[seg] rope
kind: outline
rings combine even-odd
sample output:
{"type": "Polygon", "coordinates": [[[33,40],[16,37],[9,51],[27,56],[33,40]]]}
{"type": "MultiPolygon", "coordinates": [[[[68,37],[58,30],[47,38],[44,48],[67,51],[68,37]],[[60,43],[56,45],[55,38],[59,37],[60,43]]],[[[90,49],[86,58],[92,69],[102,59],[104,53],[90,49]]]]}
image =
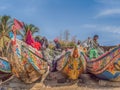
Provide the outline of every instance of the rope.
{"type": "Polygon", "coordinates": [[[11,77],[3,82],[0,82],[0,86],[1,85],[9,81],[14,78],[14,75],[11,76],[11,77]]]}

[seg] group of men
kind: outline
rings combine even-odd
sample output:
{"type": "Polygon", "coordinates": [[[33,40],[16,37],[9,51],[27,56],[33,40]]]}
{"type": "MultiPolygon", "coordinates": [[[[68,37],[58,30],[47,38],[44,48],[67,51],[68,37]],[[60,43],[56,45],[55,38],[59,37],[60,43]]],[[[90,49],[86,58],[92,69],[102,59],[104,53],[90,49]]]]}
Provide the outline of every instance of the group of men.
{"type": "MultiPolygon", "coordinates": [[[[49,63],[50,66],[51,64],[52,68],[53,66],[52,71],[56,71],[57,70],[56,68],[57,64],[56,60],[57,62],[57,59],[61,57],[62,49],[62,47],[59,40],[58,39],[54,39],[54,43],[55,45],[53,49],[54,50],[51,50],[48,48],[49,44],[47,39],[48,38],[44,37],[40,40],[39,38],[35,38],[35,41],[40,43],[41,45],[41,46],[40,50],[42,51],[44,59],[49,63]]],[[[87,49],[87,53],[86,53],[90,59],[90,60],[94,58],[96,58],[102,54],[104,53],[103,49],[99,47],[99,45],[98,41],[99,37],[98,35],[94,35],[93,38],[88,37],[88,39],[82,42],[79,40],[78,41],[76,44],[78,48],[81,47],[85,48],[87,49]]]]}
{"type": "MultiPolygon", "coordinates": [[[[79,40],[78,39],[77,46],[81,46],[79,47],[83,46],[82,47],[87,49],[87,54],[88,54],[90,59],[96,58],[100,55],[104,53],[104,51],[101,47],[100,49],[100,46],[98,42],[99,36],[98,35],[94,35],[93,38],[88,37],[88,39],[82,42],[79,40]]],[[[55,46],[54,47],[54,51],[62,52],[62,48],[60,43],[58,39],[54,39],[55,46]]],[[[43,51],[47,49],[49,45],[48,46],[48,41],[44,36],[41,40],[41,42],[40,42],[42,46],[41,48],[43,51]]]]}

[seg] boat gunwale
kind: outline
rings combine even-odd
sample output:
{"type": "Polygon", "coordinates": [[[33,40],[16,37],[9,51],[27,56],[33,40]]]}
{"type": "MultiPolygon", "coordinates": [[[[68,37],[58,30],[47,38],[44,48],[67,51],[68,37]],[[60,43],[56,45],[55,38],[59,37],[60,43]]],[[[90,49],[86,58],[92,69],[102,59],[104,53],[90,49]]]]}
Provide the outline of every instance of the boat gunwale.
{"type": "Polygon", "coordinates": [[[113,62],[117,60],[114,58],[117,58],[120,54],[119,52],[117,55],[112,58],[111,59],[107,64],[106,66],[96,71],[92,71],[88,69],[89,67],[87,65],[87,70],[91,73],[95,74],[99,74],[105,71],[109,66],[110,65],[113,63],[115,63],[113,62]]]}
{"type": "Polygon", "coordinates": [[[90,60],[86,55],[84,55],[85,59],[86,59],[87,63],[92,63],[98,61],[102,59],[113,52],[114,51],[120,48],[120,46],[119,46],[117,47],[116,47],[111,50],[106,52],[98,57],[98,58],[90,60]]]}

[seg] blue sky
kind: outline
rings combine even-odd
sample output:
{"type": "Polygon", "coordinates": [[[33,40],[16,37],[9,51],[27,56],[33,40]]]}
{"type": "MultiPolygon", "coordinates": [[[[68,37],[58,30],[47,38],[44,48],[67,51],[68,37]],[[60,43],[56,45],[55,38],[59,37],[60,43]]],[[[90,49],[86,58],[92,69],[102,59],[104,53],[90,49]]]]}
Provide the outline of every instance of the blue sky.
{"type": "Polygon", "coordinates": [[[66,30],[69,30],[71,37],[73,36],[77,36],[77,39],[84,40],[89,36],[91,37],[95,34],[98,34],[99,36],[99,41],[101,45],[115,45],[120,43],[120,0],[0,0],[0,15],[10,15],[13,19],[14,17],[21,21],[23,21],[26,23],[31,24],[31,23],[35,25],[40,28],[40,30],[39,34],[46,37],[51,40],[58,36],[66,30]]]}

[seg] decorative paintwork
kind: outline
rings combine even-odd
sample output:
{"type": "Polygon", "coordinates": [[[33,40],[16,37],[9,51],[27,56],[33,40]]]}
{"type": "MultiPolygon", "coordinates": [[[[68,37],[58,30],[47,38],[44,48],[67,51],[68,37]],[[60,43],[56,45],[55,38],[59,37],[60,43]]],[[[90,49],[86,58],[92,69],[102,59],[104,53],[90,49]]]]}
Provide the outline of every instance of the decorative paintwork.
{"type": "Polygon", "coordinates": [[[82,54],[81,56],[82,52],[79,53],[78,51],[74,50],[72,51],[74,52],[67,52],[63,58],[58,61],[58,67],[59,71],[60,71],[64,74],[70,79],[74,80],[78,79],[79,76],[84,72],[86,68],[85,69],[86,65],[86,62],[83,56],[82,54]]]}
{"type": "Polygon", "coordinates": [[[11,67],[9,62],[1,58],[0,59],[0,71],[6,73],[11,73],[11,67]]]}
{"type": "Polygon", "coordinates": [[[25,43],[19,40],[16,40],[17,44],[16,42],[16,46],[11,45],[13,46],[11,46],[11,50],[8,50],[11,52],[10,57],[11,57],[13,58],[9,61],[12,63],[12,67],[13,67],[12,71],[14,74],[15,75],[20,79],[26,83],[31,83],[39,79],[44,74],[48,71],[48,65],[46,61],[45,62],[42,56],[42,53],[39,51],[38,51],[25,43]]]}
{"type": "Polygon", "coordinates": [[[11,73],[11,69],[10,64],[9,62],[1,58],[0,59],[0,71],[3,72],[7,73],[11,73]]]}
{"type": "Polygon", "coordinates": [[[89,72],[97,76],[98,78],[108,80],[116,81],[120,81],[120,46],[116,47],[113,49],[107,52],[103,55],[102,55],[96,59],[90,60],[89,59],[85,57],[87,60],[87,68],[88,72],[89,72]]]}

